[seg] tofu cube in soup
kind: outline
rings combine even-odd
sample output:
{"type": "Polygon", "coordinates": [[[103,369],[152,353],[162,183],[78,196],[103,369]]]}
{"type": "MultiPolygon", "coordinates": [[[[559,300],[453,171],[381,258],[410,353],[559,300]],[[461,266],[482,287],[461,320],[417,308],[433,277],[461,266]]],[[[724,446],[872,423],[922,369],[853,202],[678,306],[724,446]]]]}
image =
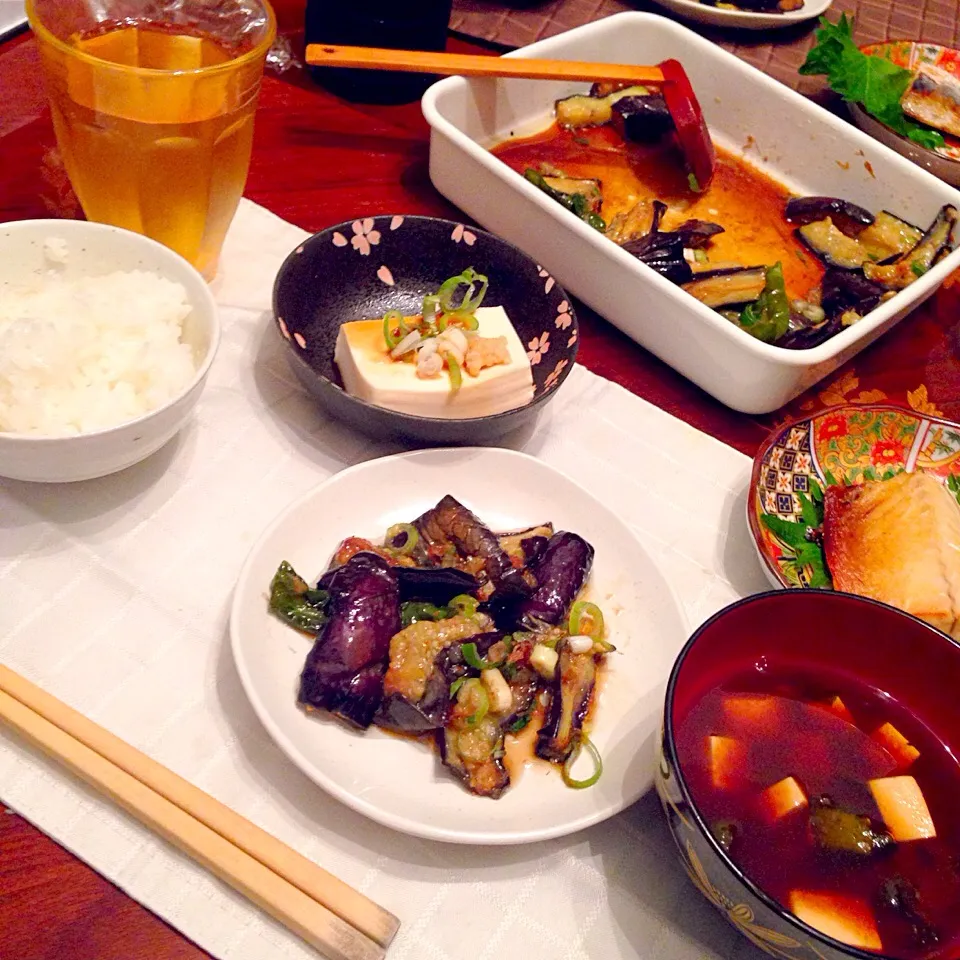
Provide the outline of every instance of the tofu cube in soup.
{"type": "Polygon", "coordinates": [[[900,770],[906,770],[919,756],[919,750],[910,744],[900,731],[888,721],[874,731],[872,738],[889,753],[896,761],[900,770]]]}
{"type": "Polygon", "coordinates": [[[795,811],[806,808],[810,803],[803,789],[794,777],[787,777],[772,785],[762,792],[760,798],[761,808],[765,817],[771,820],[777,820],[795,811]]]}
{"type": "Polygon", "coordinates": [[[854,724],[854,718],[850,711],[839,696],[834,696],[827,702],[826,706],[834,715],[848,723],[854,724]]]}
{"type": "Polygon", "coordinates": [[[719,736],[710,736],[707,742],[708,756],[712,783],[717,790],[731,790],[742,784],[744,778],[747,759],[747,749],[743,743],[731,737],[719,736]]]}
{"type": "Polygon", "coordinates": [[[911,776],[896,776],[870,780],[869,787],[888,831],[895,841],[905,842],[936,837],[936,830],[925,799],[917,781],[911,776]]]}
{"type": "Polygon", "coordinates": [[[783,719],[780,698],[765,694],[730,694],[723,698],[723,712],[724,718],[731,728],[748,732],[770,734],[776,732],[783,719]]]}
{"type": "Polygon", "coordinates": [[[830,892],[795,890],[790,893],[788,906],[797,917],[824,934],[849,945],[870,950],[882,950],[882,945],[874,915],[868,904],[858,899],[830,892]]]}

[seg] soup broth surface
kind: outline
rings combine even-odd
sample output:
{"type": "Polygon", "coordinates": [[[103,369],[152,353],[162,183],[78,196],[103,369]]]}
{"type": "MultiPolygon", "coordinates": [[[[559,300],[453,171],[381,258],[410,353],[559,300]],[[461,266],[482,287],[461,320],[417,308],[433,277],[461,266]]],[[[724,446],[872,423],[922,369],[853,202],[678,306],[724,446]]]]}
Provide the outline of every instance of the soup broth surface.
{"type": "Polygon", "coordinates": [[[715,836],[726,839],[731,859],[766,893],[786,907],[794,891],[812,891],[859,901],[873,917],[884,954],[906,958],[960,958],[960,764],[928,728],[887,696],[842,676],[823,677],[792,669],[780,670],[768,664],[764,670],[743,674],[710,692],[677,724],[676,743],[681,766],[693,799],[715,836]],[[904,775],[915,778],[936,829],[936,837],[893,843],[867,854],[828,849],[814,834],[812,815],[822,797],[841,810],[870,818],[870,826],[882,834],[888,831],[867,781],[904,775]],[[774,817],[762,794],[764,790],[792,776],[811,803],[774,817]],[[920,754],[905,767],[902,758],[880,745],[875,731],[890,722],[920,754]],[[723,737],[742,746],[718,785],[716,756],[711,751],[712,737],[723,737]],[[844,719],[833,700],[838,695],[850,718],[844,719]]]}

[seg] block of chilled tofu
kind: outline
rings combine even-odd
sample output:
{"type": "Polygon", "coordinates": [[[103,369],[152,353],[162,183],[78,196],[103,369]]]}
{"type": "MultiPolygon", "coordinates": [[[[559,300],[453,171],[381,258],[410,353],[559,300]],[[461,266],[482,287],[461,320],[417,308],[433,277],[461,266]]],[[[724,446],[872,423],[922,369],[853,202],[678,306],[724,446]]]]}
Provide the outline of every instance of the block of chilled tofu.
{"type": "Polygon", "coordinates": [[[936,837],[936,831],[923,794],[914,777],[905,775],[869,780],[868,785],[887,829],[894,840],[900,842],[905,842],[936,837]]]}
{"type": "Polygon", "coordinates": [[[868,904],[856,898],[830,892],[795,890],[790,893],[788,900],[789,909],[800,919],[824,934],[842,942],[862,949],[881,950],[882,946],[874,915],[868,904]]]}
{"type": "Polygon", "coordinates": [[[905,770],[919,757],[920,753],[918,749],[909,743],[907,739],[890,722],[883,724],[871,734],[872,739],[887,751],[897,763],[898,769],[905,770]]]}
{"type": "Polygon", "coordinates": [[[765,789],[760,796],[760,805],[765,816],[772,821],[777,820],[796,810],[806,808],[808,804],[808,798],[800,785],[794,777],[787,777],[765,789]]]}
{"type": "Polygon", "coordinates": [[[534,388],[531,366],[522,343],[502,307],[481,307],[476,312],[479,335],[486,338],[505,337],[510,363],[486,367],[473,377],[464,371],[460,389],[454,392],[446,370],[435,378],[423,379],[417,376],[415,363],[392,360],[383,337],[382,319],[353,321],[342,325],[339,332],[334,357],[347,393],[379,406],[417,416],[450,419],[473,418],[504,412],[525,405],[533,398],[534,388]]]}

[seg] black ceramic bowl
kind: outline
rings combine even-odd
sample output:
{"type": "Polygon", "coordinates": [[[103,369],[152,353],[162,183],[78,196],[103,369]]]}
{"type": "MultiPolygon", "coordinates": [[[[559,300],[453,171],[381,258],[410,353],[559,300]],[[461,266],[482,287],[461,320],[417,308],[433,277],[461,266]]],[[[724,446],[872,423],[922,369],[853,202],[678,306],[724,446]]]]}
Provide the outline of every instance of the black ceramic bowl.
{"type": "Polygon", "coordinates": [[[527,422],[554,395],[572,367],[578,349],[578,324],[568,295],[536,262],[511,244],[482,230],[438,218],[394,215],[360,219],[335,225],[309,238],[288,257],[280,269],[274,287],[274,316],[279,329],[288,343],[291,365],[298,378],[331,416],[379,439],[403,438],[431,444],[488,443],[527,422]],[[533,400],[520,408],[484,417],[460,419],[425,418],[389,410],[346,394],[333,358],[339,327],[347,321],[380,317],[394,308],[406,314],[419,314],[425,294],[434,293],[442,282],[469,267],[490,278],[483,305],[504,307],[530,357],[535,388],[533,400]]]}
{"type": "Polygon", "coordinates": [[[847,675],[879,697],[889,697],[923,724],[955,756],[960,748],[960,645],[925,622],[885,604],[850,594],[811,589],[777,591],[750,596],[721,610],[696,631],[676,659],[668,684],[655,782],[671,830],[688,873],[698,889],[749,940],[779,960],[882,960],[889,955],[848,945],[812,928],[767,894],[741,870],[716,839],[693,796],[679,756],[676,741],[676,728],[708,691],[753,667],[761,659],[810,672],[847,675]]]}

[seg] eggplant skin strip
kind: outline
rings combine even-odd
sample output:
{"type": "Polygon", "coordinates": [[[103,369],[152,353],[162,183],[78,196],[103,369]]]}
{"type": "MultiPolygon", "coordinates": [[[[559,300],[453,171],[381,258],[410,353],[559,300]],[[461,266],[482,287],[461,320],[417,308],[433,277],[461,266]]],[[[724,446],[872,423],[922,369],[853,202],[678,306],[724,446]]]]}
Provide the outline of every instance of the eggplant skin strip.
{"type": "Polygon", "coordinates": [[[597,676],[596,660],[592,653],[574,654],[563,648],[561,652],[552,692],[552,697],[546,719],[538,734],[536,749],[536,756],[555,762],[563,762],[568,758],[582,731],[584,722],[589,711],[597,676]]]}
{"type": "Polygon", "coordinates": [[[488,716],[475,728],[471,728],[456,712],[446,727],[438,732],[437,739],[443,764],[460,779],[472,794],[497,800],[510,785],[510,776],[503,763],[501,755],[504,737],[499,725],[492,717],[488,716]]]}
{"type": "Polygon", "coordinates": [[[553,535],[531,570],[538,586],[530,596],[520,601],[514,613],[518,621],[529,616],[553,626],[561,623],[586,582],[593,563],[594,549],[586,540],[574,533],[562,531],[553,535]]]}
{"type": "Polygon", "coordinates": [[[462,557],[478,557],[482,559],[486,576],[498,589],[505,588],[523,593],[529,592],[529,586],[524,582],[521,570],[515,567],[501,545],[497,536],[470,510],[450,495],[446,495],[432,508],[415,521],[415,525],[428,543],[435,544],[450,543],[462,557]]]}
{"type": "Polygon", "coordinates": [[[369,726],[383,698],[383,678],[388,662],[391,638],[401,628],[399,590],[396,573],[384,559],[372,553],[359,553],[323,579],[324,588],[329,591],[328,617],[307,657],[300,679],[299,702],[309,708],[324,709],[362,729],[369,726]]]}

